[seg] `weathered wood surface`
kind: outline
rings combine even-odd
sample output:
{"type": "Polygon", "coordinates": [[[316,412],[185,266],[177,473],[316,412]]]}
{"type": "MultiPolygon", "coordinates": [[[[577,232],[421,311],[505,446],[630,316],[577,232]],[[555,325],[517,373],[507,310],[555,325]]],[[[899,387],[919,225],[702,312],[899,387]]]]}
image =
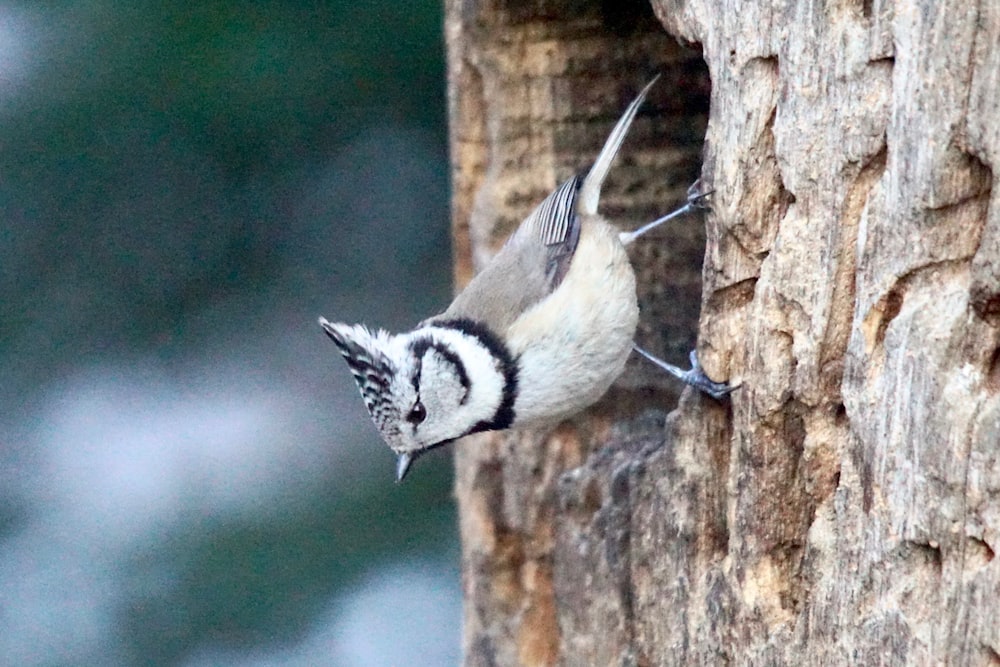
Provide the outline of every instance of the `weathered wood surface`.
{"type": "Polygon", "coordinates": [[[685,392],[675,413],[676,387],[637,362],[596,409],[550,434],[483,436],[460,443],[456,451],[466,605],[465,649],[467,665],[884,664],[1000,665],[1000,404],[1000,80],[1000,4],[993,2],[654,2],[655,19],[641,3],[447,0],[457,280],[467,279],[548,189],[593,158],[618,113],[648,77],[663,73],[646,112],[637,122],[608,184],[604,211],[628,227],[671,208],[698,171],[699,140],[705,139],[703,179],[716,193],[707,220],[685,219],[646,242],[633,255],[642,291],[640,340],[678,364],[692,340],[700,304],[699,351],[710,376],[744,383],[728,405],[685,392]],[[682,50],[668,31],[696,49],[682,50]]]}

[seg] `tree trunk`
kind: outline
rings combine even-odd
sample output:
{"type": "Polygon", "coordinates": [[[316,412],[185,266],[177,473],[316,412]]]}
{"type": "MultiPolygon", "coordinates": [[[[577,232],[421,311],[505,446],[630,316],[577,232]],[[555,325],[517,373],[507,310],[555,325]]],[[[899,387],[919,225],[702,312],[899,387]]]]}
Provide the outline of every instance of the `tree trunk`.
{"type": "Polygon", "coordinates": [[[676,221],[632,252],[640,287],[640,343],[678,364],[695,341],[709,376],[742,383],[730,401],[720,403],[686,389],[679,402],[673,381],[636,360],[600,405],[552,432],[470,437],[456,448],[465,596],[466,665],[897,664],[1000,665],[1000,562],[993,559],[1000,540],[1000,207],[994,173],[1000,161],[1000,4],[993,2],[725,2],[721,0],[556,3],[545,0],[450,0],[446,1],[457,280],[462,284],[559,180],[587,168],[617,117],[645,81],[662,74],[611,173],[601,211],[627,228],[673,208],[699,172],[714,194],[709,215],[676,221]]]}

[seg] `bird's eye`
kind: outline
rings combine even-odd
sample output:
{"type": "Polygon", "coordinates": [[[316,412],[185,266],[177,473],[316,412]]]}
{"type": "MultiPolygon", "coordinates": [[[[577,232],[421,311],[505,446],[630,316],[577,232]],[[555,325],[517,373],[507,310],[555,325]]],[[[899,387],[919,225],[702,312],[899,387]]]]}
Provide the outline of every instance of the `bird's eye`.
{"type": "Polygon", "coordinates": [[[411,424],[417,425],[424,421],[427,415],[425,408],[421,402],[417,401],[412,408],[406,418],[411,424]]]}

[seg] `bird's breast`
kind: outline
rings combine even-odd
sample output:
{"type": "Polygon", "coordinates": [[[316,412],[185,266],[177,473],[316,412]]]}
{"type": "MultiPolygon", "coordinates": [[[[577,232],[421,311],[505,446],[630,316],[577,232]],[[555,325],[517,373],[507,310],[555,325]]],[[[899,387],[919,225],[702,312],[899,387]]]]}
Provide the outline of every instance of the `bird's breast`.
{"type": "Polygon", "coordinates": [[[518,397],[515,403],[516,425],[561,420],[596,402],[620,374],[631,351],[638,318],[634,273],[616,229],[599,217],[581,221],[580,239],[565,278],[556,290],[522,314],[511,326],[506,337],[512,354],[519,360],[518,397]]]}

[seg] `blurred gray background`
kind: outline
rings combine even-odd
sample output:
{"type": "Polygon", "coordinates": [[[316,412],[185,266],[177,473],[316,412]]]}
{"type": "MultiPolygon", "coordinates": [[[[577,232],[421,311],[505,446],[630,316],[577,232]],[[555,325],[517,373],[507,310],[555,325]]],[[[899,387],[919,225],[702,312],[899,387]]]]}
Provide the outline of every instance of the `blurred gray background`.
{"type": "Polygon", "coordinates": [[[91,2],[0,2],[0,574],[0,662],[12,665],[360,665],[455,664],[459,658],[460,591],[449,453],[426,456],[403,485],[393,484],[393,458],[372,427],[346,367],[315,322],[318,315],[400,330],[445,306],[449,296],[448,186],[440,3],[272,2],[91,2]]]}

